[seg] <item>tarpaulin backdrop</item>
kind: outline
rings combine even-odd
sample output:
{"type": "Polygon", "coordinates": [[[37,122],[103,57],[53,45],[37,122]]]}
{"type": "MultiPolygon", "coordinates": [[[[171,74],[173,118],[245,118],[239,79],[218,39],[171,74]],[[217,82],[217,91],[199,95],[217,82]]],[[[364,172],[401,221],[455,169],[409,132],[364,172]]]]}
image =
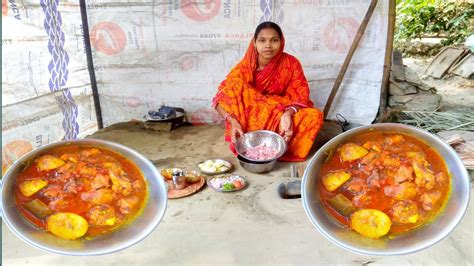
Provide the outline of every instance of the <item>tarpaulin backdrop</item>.
{"type": "MultiPolygon", "coordinates": [[[[91,46],[104,126],[133,119],[142,119],[148,110],[156,110],[163,104],[184,108],[189,121],[196,125],[220,122],[220,118],[210,105],[219,84],[232,67],[243,57],[256,26],[263,21],[274,21],[281,26],[286,38],[286,52],[295,55],[301,62],[310,85],[312,101],[322,110],[342,64],[369,5],[368,0],[137,0],[90,0],[86,2],[91,46]]],[[[97,125],[85,49],[79,3],[75,0],[2,0],[2,171],[24,153],[36,147],[63,139],[81,138],[97,130],[97,125]]],[[[388,24],[388,1],[379,1],[362,40],[352,60],[328,118],[334,119],[337,112],[353,123],[370,124],[378,112],[388,24]]]]}

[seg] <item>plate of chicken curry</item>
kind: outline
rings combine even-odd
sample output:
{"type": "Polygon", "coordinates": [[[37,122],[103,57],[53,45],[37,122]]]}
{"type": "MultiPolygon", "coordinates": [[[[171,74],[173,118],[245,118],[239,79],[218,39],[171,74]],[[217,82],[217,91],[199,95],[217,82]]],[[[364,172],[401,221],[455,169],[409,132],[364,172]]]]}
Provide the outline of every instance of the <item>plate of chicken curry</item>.
{"type": "Polygon", "coordinates": [[[322,166],[320,176],[322,181],[319,186],[321,199],[326,209],[331,216],[349,228],[364,236],[372,238],[378,238],[389,234],[393,235],[408,232],[429,222],[440,212],[449,195],[450,187],[450,178],[443,160],[433,149],[412,136],[395,133],[371,132],[354,137],[351,141],[340,145],[322,166]]]}
{"type": "Polygon", "coordinates": [[[4,176],[2,188],[2,207],[5,221],[15,234],[30,244],[48,251],[69,255],[94,255],[110,253],[126,248],[137,243],[150,234],[162,219],[166,206],[166,186],[153,164],[145,157],[128,147],[108,141],[92,139],[84,139],[53,143],[40,147],[19,159],[4,176]],[[148,204],[148,200],[153,200],[155,204],[148,204]]]}
{"type": "Polygon", "coordinates": [[[317,151],[307,166],[302,183],[302,197],[305,211],[314,226],[327,238],[343,248],[360,253],[374,255],[392,255],[412,253],[432,245],[448,235],[458,224],[466,212],[470,192],[469,177],[465,168],[455,151],[438,137],[426,131],[406,125],[385,123],[366,126],[352,129],[333,138],[317,151]]]}
{"type": "Polygon", "coordinates": [[[70,239],[99,236],[113,231],[130,222],[139,214],[147,199],[146,183],[139,169],[128,160],[116,153],[105,149],[88,147],[84,148],[71,146],[55,149],[39,157],[18,176],[15,191],[16,202],[19,210],[26,219],[37,226],[46,230],[61,238],[70,239]]]}

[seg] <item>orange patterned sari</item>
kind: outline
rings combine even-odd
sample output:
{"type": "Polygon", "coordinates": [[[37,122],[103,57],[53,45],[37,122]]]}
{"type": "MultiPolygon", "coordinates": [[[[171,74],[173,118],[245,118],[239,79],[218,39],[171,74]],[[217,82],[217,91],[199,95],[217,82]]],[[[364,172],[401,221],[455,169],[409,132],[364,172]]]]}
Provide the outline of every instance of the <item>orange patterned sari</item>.
{"type": "MultiPolygon", "coordinates": [[[[220,85],[217,93],[213,100],[213,107],[219,105],[227,112],[234,115],[241,125],[244,132],[263,129],[278,132],[280,119],[285,109],[289,106],[297,106],[301,108],[293,117],[293,137],[288,144],[288,152],[279,160],[286,161],[304,161],[310,150],[315,138],[323,123],[322,113],[318,109],[313,108],[313,104],[309,97],[309,87],[300,62],[293,56],[283,52],[284,46],[284,39],[282,35],[280,49],[277,54],[262,71],[257,71],[257,51],[252,40],[243,59],[231,71],[220,85]]],[[[225,140],[230,142],[230,124],[226,122],[225,140]]],[[[233,145],[231,142],[231,150],[236,153],[233,145]]]]}

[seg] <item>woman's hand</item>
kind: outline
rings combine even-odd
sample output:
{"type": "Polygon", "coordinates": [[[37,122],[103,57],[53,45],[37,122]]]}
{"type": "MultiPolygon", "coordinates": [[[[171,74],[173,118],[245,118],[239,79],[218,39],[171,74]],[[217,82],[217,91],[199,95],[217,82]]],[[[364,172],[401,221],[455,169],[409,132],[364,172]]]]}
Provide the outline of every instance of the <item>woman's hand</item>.
{"type": "Polygon", "coordinates": [[[228,120],[230,124],[231,128],[230,130],[231,138],[232,143],[235,143],[238,137],[240,137],[244,135],[243,129],[237,119],[236,120],[233,116],[229,116],[228,120]]]}
{"type": "Polygon", "coordinates": [[[292,116],[294,112],[290,109],[289,109],[285,111],[281,117],[279,127],[279,134],[284,138],[286,142],[290,141],[293,135],[293,121],[292,116]]]}

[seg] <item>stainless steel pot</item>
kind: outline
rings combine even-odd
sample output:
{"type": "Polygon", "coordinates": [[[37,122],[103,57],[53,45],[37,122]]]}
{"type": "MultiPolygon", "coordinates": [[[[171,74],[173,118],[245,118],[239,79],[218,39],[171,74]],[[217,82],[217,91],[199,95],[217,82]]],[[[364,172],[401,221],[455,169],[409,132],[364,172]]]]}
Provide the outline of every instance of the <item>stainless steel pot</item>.
{"type": "Polygon", "coordinates": [[[145,157],[134,150],[122,145],[108,141],[96,139],[81,139],[79,140],[62,141],[40,147],[25,155],[13,164],[2,179],[3,183],[1,189],[1,206],[3,210],[3,218],[5,222],[14,234],[32,246],[51,252],[68,255],[100,255],[115,252],[129,247],[139,242],[148,236],[157,227],[164,215],[167,204],[167,193],[166,186],[162,177],[153,164],[145,157]],[[90,146],[99,147],[111,150],[118,153],[132,161],[142,172],[148,188],[148,200],[142,214],[135,219],[132,223],[120,229],[115,232],[87,240],[82,239],[76,240],[68,240],[57,237],[50,233],[36,227],[22,217],[15,204],[14,191],[15,180],[17,176],[23,169],[26,163],[30,162],[43,153],[58,147],[68,146],[67,145],[90,146]]]}
{"type": "Polygon", "coordinates": [[[276,164],[277,160],[278,159],[274,159],[269,161],[259,162],[255,162],[248,160],[245,158],[238,155],[237,157],[241,166],[248,171],[254,173],[263,173],[268,172],[273,169],[276,164]]]}
{"type": "Polygon", "coordinates": [[[384,123],[355,128],[337,136],[320,148],[310,161],[305,171],[301,189],[302,199],[305,211],[312,224],[330,241],[339,246],[354,252],[372,255],[395,255],[411,253],[424,249],[442,240],[457,226],[466,212],[470,195],[470,186],[469,175],[461,160],[450,146],[438,137],[426,131],[410,126],[400,124],[384,123]],[[319,173],[321,166],[328,156],[330,151],[334,149],[340,144],[355,136],[373,130],[387,132],[396,132],[413,136],[423,141],[436,150],[444,159],[452,181],[450,196],[444,210],[435,220],[420,228],[407,234],[401,235],[393,239],[370,239],[362,236],[342,226],[328,215],[321,203],[317,185],[319,181],[319,173]]]}

